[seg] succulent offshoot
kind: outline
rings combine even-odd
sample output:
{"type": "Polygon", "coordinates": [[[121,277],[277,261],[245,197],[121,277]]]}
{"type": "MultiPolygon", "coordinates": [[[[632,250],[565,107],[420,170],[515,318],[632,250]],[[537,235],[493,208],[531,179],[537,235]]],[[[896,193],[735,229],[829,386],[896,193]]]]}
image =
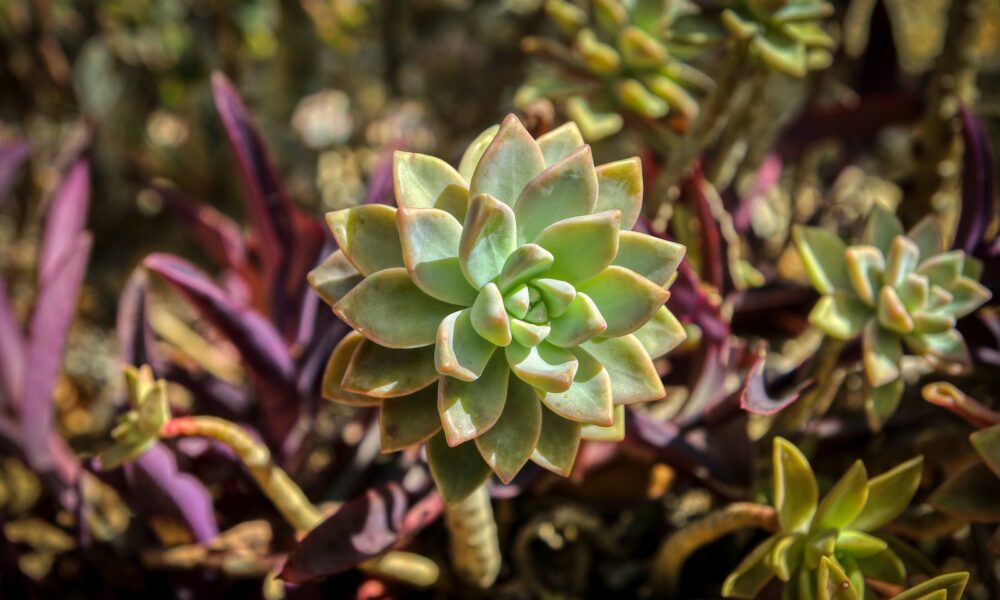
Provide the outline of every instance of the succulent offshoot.
{"type": "Polygon", "coordinates": [[[151,369],[147,364],[137,368],[127,364],[124,369],[126,394],[130,409],[120,417],[116,426],[111,433],[115,443],[99,455],[102,468],[106,470],[113,469],[144,454],[159,440],[162,427],[170,420],[170,411],[165,380],[155,380],[151,369]]]}
{"type": "Polygon", "coordinates": [[[513,114],[475,139],[463,156],[457,170],[437,158],[403,152],[395,154],[394,179],[397,207],[366,205],[331,213],[326,217],[340,249],[310,274],[310,282],[338,315],[355,329],[333,352],[324,377],[323,394],[333,400],[360,406],[380,406],[381,450],[389,452],[427,441],[428,461],[439,488],[450,503],[462,501],[494,474],[508,483],[529,460],[564,476],[570,472],[581,439],[619,440],[624,436],[624,405],[661,399],[665,392],[652,362],[684,340],[684,329],[663,304],[669,295],[666,289],[685,250],[681,245],[630,231],[638,217],[642,199],[641,166],[636,158],[596,166],[577,126],[570,123],[534,140],[513,114]]]}
{"type": "Polygon", "coordinates": [[[976,281],[978,267],[961,250],[944,251],[940,223],[931,216],[906,233],[895,215],[877,208],[868,221],[862,245],[848,246],[833,233],[819,228],[799,228],[794,233],[795,242],[811,282],[822,297],[813,309],[809,317],[812,324],[834,339],[847,340],[862,336],[864,372],[868,389],[866,407],[870,423],[877,429],[894,412],[901,398],[904,386],[900,364],[904,347],[944,371],[965,370],[971,361],[963,336],[955,327],[957,320],[973,312],[991,297],[990,291],[976,281]]]}

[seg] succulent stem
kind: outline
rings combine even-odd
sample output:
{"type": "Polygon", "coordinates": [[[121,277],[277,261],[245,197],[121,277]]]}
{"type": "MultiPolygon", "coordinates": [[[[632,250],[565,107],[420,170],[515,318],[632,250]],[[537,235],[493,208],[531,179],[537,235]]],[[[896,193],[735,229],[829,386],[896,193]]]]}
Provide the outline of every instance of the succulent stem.
{"type": "Polygon", "coordinates": [[[654,575],[653,584],[656,597],[675,597],[680,579],[681,568],[688,557],[701,547],[739,529],[749,527],[757,527],[773,532],[779,529],[777,512],[771,507],[754,503],[739,502],[730,505],[682,528],[667,539],[658,552],[655,559],[653,571],[654,575]]]}
{"type": "Polygon", "coordinates": [[[497,530],[487,486],[485,483],[464,500],[446,507],[445,519],[450,539],[450,552],[453,569],[462,581],[481,589],[485,589],[491,586],[499,574],[501,559],[497,530]]]}
{"type": "MultiPolygon", "coordinates": [[[[287,522],[300,532],[305,533],[320,524],[325,516],[306,496],[300,487],[279,467],[272,462],[269,449],[236,424],[220,418],[207,416],[175,417],[163,425],[160,434],[162,438],[188,437],[200,437],[213,439],[227,446],[236,454],[260,488],[287,522]]],[[[370,559],[359,565],[362,570],[372,575],[384,577],[424,588],[436,582],[439,568],[433,561],[417,554],[395,551],[390,551],[383,555],[370,559]]]]}

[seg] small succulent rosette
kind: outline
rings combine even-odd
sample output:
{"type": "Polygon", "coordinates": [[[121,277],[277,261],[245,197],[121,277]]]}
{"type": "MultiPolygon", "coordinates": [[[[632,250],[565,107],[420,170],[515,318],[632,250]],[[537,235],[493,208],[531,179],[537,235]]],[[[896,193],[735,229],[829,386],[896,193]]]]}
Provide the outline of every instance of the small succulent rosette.
{"type": "Polygon", "coordinates": [[[327,221],[340,248],[310,274],[311,284],[353,330],[332,353],[323,382],[325,397],[352,405],[379,406],[382,451],[395,451],[427,440],[429,466],[448,501],[462,500],[494,473],[508,483],[529,459],[559,474],[569,474],[581,439],[620,439],[623,435],[623,405],[663,398],[664,389],[652,361],[683,341],[685,331],[665,306],[668,286],[684,253],[683,246],[629,230],[638,218],[642,196],[641,166],[637,158],[596,166],[576,126],[569,123],[535,140],[513,114],[472,141],[457,170],[437,158],[399,151],[394,157],[394,184],[398,208],[369,204],[328,214],[327,221]]]}
{"type": "Polygon", "coordinates": [[[523,108],[542,98],[552,101],[577,123],[588,141],[597,141],[618,132],[624,124],[620,111],[653,120],[665,120],[676,129],[685,131],[700,111],[697,96],[711,89],[713,83],[709,77],[675,56],[665,34],[673,13],[660,2],[623,2],[619,0],[593,0],[587,9],[566,0],[549,0],[545,5],[546,12],[564,34],[566,45],[540,38],[526,38],[523,44],[528,52],[549,60],[545,67],[537,69],[517,93],[514,103],[523,108]]]}
{"type": "Polygon", "coordinates": [[[863,244],[848,246],[833,233],[819,228],[799,228],[794,231],[794,240],[813,286],[822,296],[810,314],[810,322],[831,337],[846,341],[862,334],[864,371],[869,390],[866,406],[870,421],[877,428],[894,412],[902,395],[904,385],[900,368],[903,346],[945,372],[968,368],[970,358],[964,339],[955,327],[957,320],[975,310],[990,298],[990,292],[976,281],[978,265],[959,250],[944,251],[939,221],[929,216],[906,234],[895,215],[876,207],[866,226],[863,244]]]}
{"type": "Polygon", "coordinates": [[[852,598],[875,597],[871,590],[866,590],[865,577],[900,585],[905,584],[906,572],[903,562],[888,546],[886,541],[870,533],[890,522],[903,512],[916,492],[921,479],[922,457],[917,457],[869,480],[864,465],[858,460],[820,501],[816,478],[807,460],[795,446],[781,438],[776,438],[773,451],[774,488],[773,500],[781,530],[759,544],[724,582],[723,596],[738,598],[755,598],[767,583],[776,577],[785,583],[785,598],[852,598]]]}
{"type": "Polygon", "coordinates": [[[162,380],[155,380],[151,368],[147,365],[138,368],[128,365],[124,368],[127,398],[131,409],[123,414],[111,434],[115,443],[99,455],[101,468],[107,470],[113,469],[142,455],[158,441],[162,427],[171,417],[168,400],[166,382],[162,380]]]}

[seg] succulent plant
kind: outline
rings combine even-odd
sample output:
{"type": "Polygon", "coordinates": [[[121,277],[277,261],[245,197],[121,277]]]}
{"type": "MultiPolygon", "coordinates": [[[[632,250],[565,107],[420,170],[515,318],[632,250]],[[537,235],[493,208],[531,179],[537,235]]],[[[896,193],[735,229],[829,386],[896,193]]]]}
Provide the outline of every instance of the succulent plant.
{"type": "Polygon", "coordinates": [[[862,335],[864,372],[870,389],[866,406],[871,423],[877,427],[897,408],[904,387],[900,367],[903,346],[940,368],[951,369],[967,365],[970,359],[963,336],[955,329],[956,320],[969,314],[990,298],[990,292],[975,280],[977,267],[961,250],[943,251],[940,222],[930,216],[906,233],[896,216],[877,207],[866,225],[863,244],[848,246],[833,233],[819,228],[799,228],[794,231],[795,242],[813,286],[823,295],[810,314],[810,322],[831,337],[846,341],[862,335]]]}
{"type": "Polygon", "coordinates": [[[570,118],[577,122],[587,141],[596,141],[618,132],[623,125],[621,110],[652,120],[668,119],[675,129],[685,130],[699,113],[697,94],[711,88],[712,82],[706,75],[675,57],[664,35],[672,14],[660,2],[607,0],[593,0],[588,11],[573,3],[562,0],[549,0],[545,5],[546,11],[563,33],[570,48],[540,38],[527,38],[523,44],[527,51],[553,59],[560,64],[537,71],[519,91],[514,101],[522,108],[543,97],[558,104],[570,118]]]}
{"type": "Polygon", "coordinates": [[[666,290],[685,251],[681,245],[629,230],[638,218],[642,196],[641,166],[637,157],[594,167],[591,151],[574,123],[564,125],[534,140],[514,115],[479,135],[466,150],[457,170],[435,157],[403,152],[395,154],[394,185],[398,207],[366,205],[329,213],[326,219],[340,248],[310,274],[310,282],[339,317],[355,328],[333,351],[324,378],[325,397],[360,406],[379,406],[382,451],[394,451],[428,440],[428,459],[439,488],[451,503],[463,499],[494,473],[508,483],[529,459],[563,476],[571,469],[580,439],[620,439],[623,435],[623,406],[663,398],[664,389],[652,361],[684,340],[684,329],[663,304],[670,294],[666,290]]]}
{"type": "Polygon", "coordinates": [[[774,576],[786,583],[786,598],[860,598],[866,595],[864,578],[868,577],[899,585],[905,582],[906,571],[902,561],[882,539],[870,533],[895,519],[907,506],[915,493],[921,478],[922,456],[912,459],[879,476],[868,479],[864,465],[859,459],[820,501],[817,481],[810,465],[804,456],[793,444],[780,437],[775,439],[773,450],[773,498],[780,530],[757,546],[723,583],[723,596],[753,599],[774,576]],[[829,594],[831,582],[841,590],[841,595],[829,594]]]}
{"type": "Polygon", "coordinates": [[[106,470],[113,469],[143,454],[159,441],[161,428],[171,418],[165,380],[155,380],[151,368],[147,365],[137,368],[127,364],[124,369],[127,399],[131,408],[120,417],[117,425],[112,432],[115,443],[100,454],[101,467],[106,470]]]}

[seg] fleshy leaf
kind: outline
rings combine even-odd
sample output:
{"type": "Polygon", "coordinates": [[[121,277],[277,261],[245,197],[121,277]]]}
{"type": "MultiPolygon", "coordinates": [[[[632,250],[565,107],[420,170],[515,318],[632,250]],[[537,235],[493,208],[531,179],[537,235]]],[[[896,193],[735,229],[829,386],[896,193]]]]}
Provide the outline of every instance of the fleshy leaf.
{"type": "Polygon", "coordinates": [[[936,592],[945,591],[945,600],[961,600],[970,575],[965,572],[956,572],[938,576],[910,588],[901,594],[894,596],[892,600],[931,600],[936,592]]]}
{"type": "Polygon", "coordinates": [[[685,253],[685,247],[679,244],[637,232],[629,231],[621,231],[619,238],[619,244],[616,256],[612,264],[629,269],[645,277],[657,285],[664,286],[670,281],[685,253]]]}
{"type": "Polygon", "coordinates": [[[805,76],[808,70],[806,48],[804,44],[788,36],[775,31],[767,31],[753,37],[750,44],[751,50],[755,53],[769,66],[779,72],[795,78],[800,78],[805,76]]]}
{"type": "Polygon", "coordinates": [[[768,562],[777,577],[785,582],[790,582],[793,573],[800,567],[802,560],[802,549],[804,542],[804,536],[800,534],[781,535],[769,554],[768,562]]]}
{"type": "Polygon", "coordinates": [[[581,433],[581,438],[589,441],[618,442],[624,440],[625,434],[625,409],[624,405],[618,405],[614,407],[614,420],[613,424],[607,427],[589,424],[582,425],[581,433]]]}
{"type": "Polygon", "coordinates": [[[321,388],[323,397],[329,400],[357,406],[374,406],[379,404],[379,399],[346,391],[340,386],[355,351],[365,338],[358,333],[352,331],[347,334],[334,349],[328,361],[323,377],[321,388]]]}
{"type": "Polygon", "coordinates": [[[809,322],[829,336],[842,340],[849,340],[860,334],[872,311],[858,300],[844,293],[840,292],[821,297],[809,314],[809,322]]]}
{"type": "Polygon", "coordinates": [[[550,325],[539,325],[520,320],[515,318],[510,320],[510,328],[513,340],[522,346],[529,347],[536,346],[543,341],[547,339],[551,331],[550,325]]]}
{"type": "Polygon", "coordinates": [[[662,306],[651,319],[633,334],[643,346],[650,357],[654,359],[664,355],[682,343],[687,337],[687,333],[683,326],[666,306],[662,306]]]}
{"type": "Polygon", "coordinates": [[[885,268],[885,257],[876,247],[868,245],[859,245],[849,247],[845,250],[844,257],[847,267],[848,274],[852,283],[854,291],[863,302],[870,306],[874,306],[876,301],[876,295],[881,283],[882,274],[885,268]]]}
{"type": "Polygon", "coordinates": [[[516,287],[549,271],[554,262],[554,257],[547,249],[535,244],[526,244],[519,247],[508,257],[502,268],[498,282],[498,287],[505,296],[516,287]]]}
{"type": "Polygon", "coordinates": [[[889,545],[884,541],[871,535],[855,530],[844,530],[839,533],[836,546],[837,552],[841,552],[850,556],[855,559],[864,558],[878,554],[886,550],[889,545]]]}
{"type": "Polygon", "coordinates": [[[725,580],[722,587],[722,596],[729,598],[736,598],[751,599],[755,598],[774,575],[767,559],[773,547],[778,542],[779,536],[772,536],[754,548],[725,580]]]}
{"type": "Polygon", "coordinates": [[[943,238],[940,220],[934,216],[927,216],[915,225],[905,236],[915,243],[919,250],[921,260],[925,260],[942,252],[943,248],[943,238]]]}
{"type": "Polygon", "coordinates": [[[815,477],[809,463],[799,449],[783,438],[777,437],[774,441],[773,453],[774,487],[774,506],[777,511],[782,532],[798,532],[807,530],[817,509],[818,489],[815,477]]]}
{"type": "Polygon", "coordinates": [[[448,504],[457,504],[473,493],[489,479],[491,471],[479,454],[474,443],[466,443],[453,447],[449,446],[442,432],[427,440],[427,459],[431,473],[439,491],[448,504]]]}
{"type": "Polygon", "coordinates": [[[830,529],[841,529],[854,520],[864,508],[868,495],[867,477],[864,465],[859,459],[852,466],[836,484],[827,493],[820,504],[812,521],[811,531],[819,531],[830,529]]]}
{"type": "Polygon", "coordinates": [[[334,307],[336,314],[364,336],[380,345],[392,348],[414,348],[434,343],[438,326],[445,317],[459,308],[426,295],[412,282],[405,268],[398,267],[381,271],[367,277],[334,307]]]}
{"type": "Polygon", "coordinates": [[[380,447],[382,452],[394,452],[425,441],[442,429],[437,406],[438,386],[429,386],[411,395],[402,397],[386,399],[380,403],[379,413],[380,447]]]}
{"type": "Polygon", "coordinates": [[[354,266],[364,275],[369,275],[385,269],[404,266],[402,254],[402,247],[396,225],[396,208],[378,204],[368,204],[332,212],[326,214],[326,221],[339,247],[354,266]]]}
{"type": "Polygon", "coordinates": [[[864,235],[865,242],[873,245],[880,249],[886,255],[894,239],[898,236],[904,235],[904,230],[898,218],[880,205],[876,204],[866,224],[864,235]]]}
{"type": "Polygon", "coordinates": [[[895,335],[877,325],[873,320],[865,326],[862,340],[863,346],[862,354],[865,374],[870,385],[874,387],[879,387],[887,384],[899,378],[900,374],[898,365],[902,355],[901,340],[895,335]]]}
{"type": "Polygon", "coordinates": [[[512,339],[509,319],[504,303],[504,299],[496,285],[492,282],[488,282],[480,291],[472,307],[470,317],[472,326],[479,335],[492,344],[499,346],[507,346],[512,339]]]}
{"type": "Polygon", "coordinates": [[[611,210],[619,210],[621,214],[621,220],[619,225],[622,230],[631,230],[638,219],[642,207],[643,185],[641,170],[641,160],[637,157],[600,165],[595,168],[598,184],[598,197],[594,212],[601,212],[611,210]]]}
{"type": "Polygon", "coordinates": [[[913,321],[894,288],[884,285],[880,290],[877,311],[878,322],[884,327],[899,334],[906,334],[912,331],[914,326],[913,321]]]}
{"type": "Polygon", "coordinates": [[[579,362],[579,366],[574,376],[572,385],[562,393],[547,392],[542,398],[542,402],[551,410],[560,416],[569,420],[608,428],[614,424],[614,407],[612,397],[610,377],[599,361],[581,349],[574,349],[573,354],[579,362]]]}
{"type": "Polygon", "coordinates": [[[555,279],[540,278],[531,281],[531,287],[538,291],[546,307],[549,318],[559,317],[569,308],[576,295],[576,290],[572,285],[564,281],[555,279]]]}
{"type": "Polygon", "coordinates": [[[307,278],[309,283],[323,300],[332,306],[358,284],[363,278],[359,271],[349,261],[343,251],[338,250],[331,254],[309,273],[307,278]]]}
{"type": "Polygon", "coordinates": [[[465,382],[449,377],[442,377],[439,384],[438,409],[448,443],[454,446],[478,436],[491,428],[499,418],[503,410],[508,390],[509,369],[502,354],[496,351],[478,380],[471,382],[465,382]]]}
{"type": "Polygon", "coordinates": [[[559,393],[564,392],[571,387],[579,365],[577,358],[565,350],[543,342],[535,347],[528,347],[512,342],[505,350],[507,360],[513,373],[527,383],[545,392],[559,393]]]}
{"type": "Polygon", "coordinates": [[[529,182],[519,196],[514,207],[518,234],[518,241],[522,243],[534,241],[541,231],[552,224],[570,218],[591,214],[596,203],[598,190],[590,145],[583,145],[558,162],[540,173],[529,182]]]}
{"type": "Polygon", "coordinates": [[[464,190],[468,187],[466,181],[455,169],[439,158],[421,154],[399,151],[395,151],[393,158],[393,178],[396,201],[399,208],[421,208],[425,209],[434,207],[439,197],[452,187],[464,190]]]}
{"type": "Polygon", "coordinates": [[[618,251],[618,245],[620,214],[617,210],[604,212],[564,219],[546,227],[538,236],[535,242],[554,256],[554,262],[548,274],[551,277],[572,282],[584,281],[597,275],[612,263],[618,251]]]}
{"type": "Polygon", "coordinates": [[[865,409],[868,422],[873,431],[880,431],[886,420],[896,411],[901,400],[905,385],[904,380],[900,377],[882,386],[871,388],[865,399],[865,409]]]}
{"type": "Polygon", "coordinates": [[[472,199],[461,235],[459,253],[462,270],[469,282],[477,289],[496,278],[510,255],[515,251],[516,243],[515,217],[512,208],[488,195],[478,195],[472,199]]]}
{"type": "Polygon", "coordinates": [[[926,277],[913,273],[909,273],[904,279],[902,283],[899,287],[899,293],[900,299],[907,311],[913,311],[921,308],[927,305],[929,298],[929,283],[926,277]]]}
{"type": "Polygon", "coordinates": [[[438,374],[435,369],[434,348],[429,346],[410,349],[391,349],[380,346],[368,340],[363,340],[354,352],[341,383],[342,389],[353,393],[380,398],[390,398],[409,395],[430,385],[438,379],[438,374]]]}
{"type": "Polygon", "coordinates": [[[476,168],[484,153],[500,129],[500,125],[493,125],[479,134],[467,148],[460,161],[458,170],[460,175],[467,181],[471,181],[473,175],[476,168]]]}
{"type": "Polygon", "coordinates": [[[894,239],[886,256],[886,265],[882,284],[896,288],[900,287],[906,276],[915,270],[919,261],[919,249],[915,243],[903,236],[899,236],[894,239]]]}
{"type": "Polygon", "coordinates": [[[858,516],[847,526],[851,529],[862,531],[873,531],[894,520],[907,506],[916,492],[920,482],[922,473],[923,458],[918,456],[884,473],[868,480],[868,499],[864,508],[858,516]]]}
{"type": "Polygon", "coordinates": [[[545,162],[541,151],[532,136],[512,113],[504,119],[496,135],[484,152],[471,179],[470,188],[470,198],[482,193],[486,193],[512,207],[527,183],[545,168],[545,162]]]}
{"type": "Polygon", "coordinates": [[[497,475],[503,483],[509,483],[531,457],[538,442],[542,424],[542,409],[537,392],[529,385],[513,377],[509,383],[507,398],[503,411],[499,419],[491,429],[476,438],[475,442],[482,457],[497,475]]]}
{"type": "Polygon", "coordinates": [[[471,319],[472,309],[465,309],[449,315],[442,320],[438,328],[434,350],[434,363],[438,373],[444,376],[451,377],[468,382],[474,381],[479,378],[497,347],[483,338],[476,332],[471,319]]]}
{"type": "Polygon", "coordinates": [[[952,286],[962,273],[966,255],[962,251],[954,250],[929,257],[922,261],[917,268],[918,273],[926,276],[932,285],[937,285],[947,289],[952,286]]]}
{"type": "Polygon", "coordinates": [[[858,591],[856,591],[846,573],[836,561],[825,556],[820,559],[820,564],[817,576],[817,600],[858,600],[860,596],[858,591]]]}
{"type": "Polygon", "coordinates": [[[638,339],[633,334],[615,338],[603,338],[586,342],[581,347],[599,361],[608,372],[611,379],[612,396],[614,404],[629,404],[657,400],[664,397],[665,391],[651,359],[638,339]]]}
{"type": "Polygon", "coordinates": [[[581,437],[581,424],[564,419],[543,406],[541,433],[531,460],[543,468],[565,477],[569,476],[577,453],[581,437]]]}
{"type": "Polygon", "coordinates": [[[598,275],[578,286],[578,292],[587,294],[594,302],[609,325],[602,335],[608,337],[617,337],[629,334],[637,330],[649,320],[667,300],[670,294],[662,288],[630,270],[616,266],[610,266],[598,275]]]}
{"type": "Polygon", "coordinates": [[[555,164],[585,143],[577,124],[571,121],[539,137],[536,141],[542,153],[547,167],[555,164]]]}
{"type": "Polygon", "coordinates": [[[793,231],[793,238],[809,279],[816,290],[823,295],[829,295],[836,289],[851,290],[851,283],[844,257],[846,246],[842,240],[833,233],[821,228],[809,227],[796,227],[793,231]]]}
{"type": "Polygon", "coordinates": [[[1000,495],[1000,480],[983,462],[974,462],[950,476],[926,501],[932,506],[966,521],[986,523],[1000,522],[1000,504],[996,500],[1000,495]]]}
{"type": "Polygon", "coordinates": [[[516,319],[523,319],[526,315],[530,306],[530,292],[526,285],[522,284],[507,293],[504,299],[504,305],[509,314],[516,319]]]}
{"type": "Polygon", "coordinates": [[[988,301],[992,296],[991,292],[978,282],[968,277],[963,276],[958,278],[949,291],[953,294],[953,300],[941,309],[957,318],[961,318],[971,313],[988,301]]]}
{"type": "Polygon", "coordinates": [[[575,295],[567,310],[560,316],[550,321],[551,331],[547,338],[549,342],[557,346],[568,348],[575,347],[608,329],[607,324],[597,307],[587,294],[580,293],[575,295]]]}
{"type": "Polygon", "coordinates": [[[936,362],[951,365],[970,365],[970,358],[967,346],[961,333],[953,328],[940,333],[906,336],[904,340],[913,352],[928,358],[933,358],[936,362]]]}
{"type": "Polygon", "coordinates": [[[985,464],[1000,478],[1000,424],[974,432],[969,436],[970,442],[985,464]]]}
{"type": "Polygon", "coordinates": [[[416,209],[400,208],[396,214],[404,261],[411,278],[418,287],[429,295],[441,301],[463,306],[470,306],[475,300],[476,292],[464,276],[459,259],[459,241],[463,234],[462,225],[450,214],[437,208],[416,209]]]}

